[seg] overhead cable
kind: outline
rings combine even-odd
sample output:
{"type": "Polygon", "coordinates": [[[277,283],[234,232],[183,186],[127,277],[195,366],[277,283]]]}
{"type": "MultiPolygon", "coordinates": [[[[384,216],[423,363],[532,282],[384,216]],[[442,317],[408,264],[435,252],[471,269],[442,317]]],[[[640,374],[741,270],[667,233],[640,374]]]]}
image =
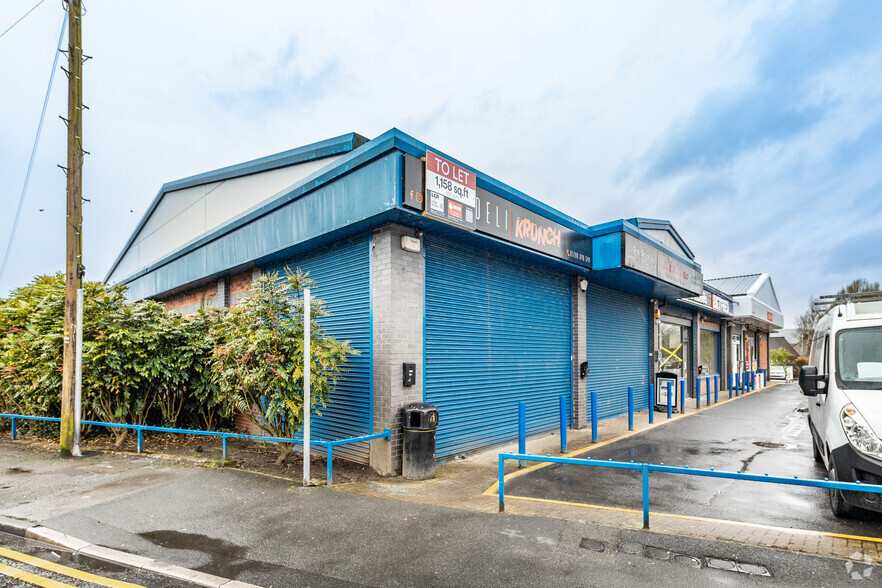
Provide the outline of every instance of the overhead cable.
{"type": "Polygon", "coordinates": [[[0,34],[0,39],[13,28],[23,20],[46,0],[40,0],[37,4],[26,13],[0,34]]]}
{"type": "Polygon", "coordinates": [[[16,213],[2,265],[0,268],[0,283],[2,281],[9,258],[13,242],[19,221],[22,208],[25,198],[39,142],[56,70],[57,70],[59,55],[61,50],[68,18],[68,13],[65,11],[54,60],[38,126],[30,158],[24,183],[20,197],[16,213]]]}

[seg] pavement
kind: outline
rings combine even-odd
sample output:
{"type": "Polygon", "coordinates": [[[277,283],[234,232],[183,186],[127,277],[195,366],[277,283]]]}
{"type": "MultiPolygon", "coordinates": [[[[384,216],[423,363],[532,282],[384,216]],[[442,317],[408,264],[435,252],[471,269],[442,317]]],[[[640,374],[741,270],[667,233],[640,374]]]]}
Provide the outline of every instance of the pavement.
{"type": "MultiPolygon", "coordinates": [[[[776,585],[835,585],[881,578],[879,542],[839,536],[832,533],[697,516],[674,516],[653,512],[651,531],[643,531],[640,513],[603,505],[569,504],[562,500],[507,496],[505,513],[499,513],[495,488],[499,451],[516,449],[507,446],[442,465],[433,480],[415,481],[392,478],[328,487],[303,488],[294,482],[231,469],[211,469],[179,464],[155,455],[92,454],[80,460],[65,460],[4,437],[0,442],[0,531],[80,542],[102,555],[162,569],[187,570],[216,578],[196,585],[324,586],[369,585],[483,585],[529,586],[548,584],[599,586],[625,582],[637,586],[764,584],[774,577],[776,585]]],[[[589,431],[570,431],[569,448],[596,452],[628,434],[625,419],[613,419],[600,424],[600,443],[592,445],[589,431]]],[[[669,421],[656,412],[656,424],[649,426],[643,413],[634,419],[640,435],[660,433],[676,421],[703,418],[686,414],[669,421]]],[[[560,455],[559,439],[553,435],[528,441],[529,453],[560,455]]],[[[774,388],[728,401],[735,404],[773,396],[774,388]]],[[[695,414],[724,410],[726,402],[695,414]]],[[[541,467],[513,477],[539,475],[541,467]]]]}

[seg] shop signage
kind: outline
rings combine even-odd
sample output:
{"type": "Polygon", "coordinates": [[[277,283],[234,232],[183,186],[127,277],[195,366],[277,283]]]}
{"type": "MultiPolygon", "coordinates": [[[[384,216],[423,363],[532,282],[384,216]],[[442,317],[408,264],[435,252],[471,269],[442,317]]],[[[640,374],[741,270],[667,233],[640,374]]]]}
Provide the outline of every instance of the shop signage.
{"type": "Polygon", "coordinates": [[[443,221],[469,229],[475,229],[476,189],[476,178],[473,172],[462,167],[445,158],[431,152],[427,150],[426,157],[426,191],[427,199],[426,214],[443,221]]]}
{"type": "Polygon", "coordinates": [[[644,242],[629,234],[624,232],[624,255],[623,265],[657,278],[665,282],[675,285],[695,294],[703,294],[703,276],[700,272],[682,263],[648,243],[644,242]]]}
{"type": "Polygon", "coordinates": [[[731,307],[731,303],[727,300],[721,298],[715,295],[711,294],[711,308],[717,311],[728,314],[732,314],[731,307]]]}
{"type": "Polygon", "coordinates": [[[479,188],[477,192],[477,202],[475,230],[553,257],[586,267],[591,267],[591,247],[589,238],[483,189],[479,188]]]}
{"type": "Polygon", "coordinates": [[[774,322],[774,318],[773,313],[769,312],[767,312],[767,320],[770,322],[774,322]]]}

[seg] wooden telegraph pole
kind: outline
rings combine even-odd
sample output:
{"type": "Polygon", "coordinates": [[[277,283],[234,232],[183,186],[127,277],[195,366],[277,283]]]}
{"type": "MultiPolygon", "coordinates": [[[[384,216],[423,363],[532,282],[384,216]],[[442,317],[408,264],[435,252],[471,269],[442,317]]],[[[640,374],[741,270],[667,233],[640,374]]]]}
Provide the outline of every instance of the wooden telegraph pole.
{"type": "Polygon", "coordinates": [[[69,39],[68,62],[68,126],[67,155],[66,258],[61,409],[60,452],[63,457],[71,456],[74,449],[75,373],[75,324],[77,313],[77,290],[81,287],[84,268],[82,261],[82,166],[83,159],[82,136],[82,72],[83,66],[81,12],[81,0],[67,0],[66,4],[69,14],[68,35],[69,39]]]}

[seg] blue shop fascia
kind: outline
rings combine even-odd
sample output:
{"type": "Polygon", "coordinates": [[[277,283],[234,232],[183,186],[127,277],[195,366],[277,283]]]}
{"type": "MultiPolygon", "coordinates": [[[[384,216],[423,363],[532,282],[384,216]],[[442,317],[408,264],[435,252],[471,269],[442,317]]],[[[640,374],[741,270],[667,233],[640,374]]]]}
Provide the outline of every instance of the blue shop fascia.
{"type": "Polygon", "coordinates": [[[633,388],[636,411],[650,406],[649,387],[658,372],[676,372],[692,394],[697,376],[717,373],[726,379],[725,328],[732,315],[732,298],[707,285],[693,253],[669,221],[636,218],[589,226],[394,128],[371,141],[355,133],[164,184],[108,274],[106,282],[127,284],[131,299],[188,300],[192,304],[226,306],[237,301],[236,283],[287,268],[308,270],[317,284],[313,295],[327,302],[331,315],[323,319],[328,334],[350,341],[359,352],[333,392],[331,404],[313,421],[313,435],[327,439],[352,437],[392,428],[392,438],[349,447],[340,454],[387,474],[401,471],[401,406],[413,401],[427,402],[438,406],[437,459],[445,459],[510,441],[517,435],[517,403],[526,402],[528,435],[554,431],[559,423],[559,398],[564,397],[569,425],[581,429],[590,423],[590,392],[597,393],[597,418],[608,419],[626,413],[629,387],[633,388]],[[413,378],[405,379],[405,363],[413,365],[413,378]],[[195,292],[211,293],[193,302],[195,292]]]}

